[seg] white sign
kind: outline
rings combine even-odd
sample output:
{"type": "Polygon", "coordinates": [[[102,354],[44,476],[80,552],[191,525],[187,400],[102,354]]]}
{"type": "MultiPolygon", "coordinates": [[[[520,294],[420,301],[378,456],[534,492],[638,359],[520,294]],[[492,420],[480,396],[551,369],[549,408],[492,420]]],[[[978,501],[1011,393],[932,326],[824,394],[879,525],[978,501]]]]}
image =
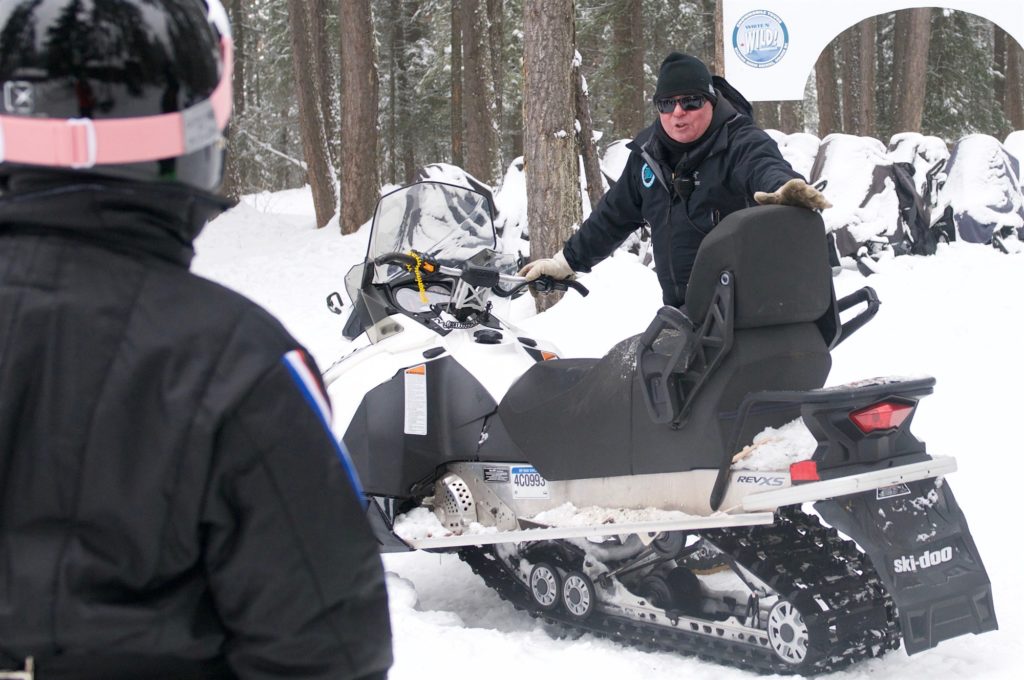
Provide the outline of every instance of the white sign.
{"type": "Polygon", "coordinates": [[[902,9],[921,7],[936,7],[965,11],[991,20],[1024,46],[1024,0],[939,0],[933,3],[909,0],[858,0],[851,2],[812,0],[723,0],[723,27],[725,63],[725,76],[749,101],[802,100],[806,83],[821,52],[844,30],[870,17],[902,9]]]}

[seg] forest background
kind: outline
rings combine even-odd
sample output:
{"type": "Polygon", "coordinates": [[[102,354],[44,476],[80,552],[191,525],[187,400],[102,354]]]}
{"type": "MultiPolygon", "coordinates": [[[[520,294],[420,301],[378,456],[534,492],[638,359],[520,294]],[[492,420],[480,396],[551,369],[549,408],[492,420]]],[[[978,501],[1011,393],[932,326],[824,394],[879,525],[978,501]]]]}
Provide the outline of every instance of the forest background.
{"type": "MultiPolygon", "coordinates": [[[[382,185],[409,183],[426,163],[447,162],[461,167],[487,185],[496,186],[511,162],[525,163],[532,256],[546,256],[556,251],[580,219],[580,174],[586,176],[587,200],[596,201],[603,190],[597,159],[602,149],[617,139],[631,137],[654,119],[650,99],[660,61],[672,50],[696,55],[716,73],[722,73],[721,0],[224,0],[233,23],[236,48],[234,108],[225,192],[232,196],[311,185],[318,227],[336,221],[343,234],[353,232],[370,217],[382,185]]],[[[952,142],[969,133],[985,133],[1002,140],[1012,130],[1024,129],[1024,49],[991,21],[969,13],[939,8],[919,8],[878,15],[847,29],[823,51],[807,82],[803,102],[755,102],[755,118],[759,127],[824,136],[836,132],[875,137],[885,142],[896,132],[917,131],[952,142]]]]}

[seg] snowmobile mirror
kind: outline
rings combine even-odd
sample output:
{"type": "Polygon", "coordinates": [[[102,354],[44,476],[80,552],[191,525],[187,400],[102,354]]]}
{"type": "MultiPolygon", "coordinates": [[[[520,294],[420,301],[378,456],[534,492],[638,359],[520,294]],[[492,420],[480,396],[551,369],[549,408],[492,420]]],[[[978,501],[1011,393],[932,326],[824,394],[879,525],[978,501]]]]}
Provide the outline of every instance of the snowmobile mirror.
{"type": "Polygon", "coordinates": [[[333,292],[327,297],[326,302],[328,309],[333,313],[339,315],[343,313],[343,300],[338,292],[333,292]]]}

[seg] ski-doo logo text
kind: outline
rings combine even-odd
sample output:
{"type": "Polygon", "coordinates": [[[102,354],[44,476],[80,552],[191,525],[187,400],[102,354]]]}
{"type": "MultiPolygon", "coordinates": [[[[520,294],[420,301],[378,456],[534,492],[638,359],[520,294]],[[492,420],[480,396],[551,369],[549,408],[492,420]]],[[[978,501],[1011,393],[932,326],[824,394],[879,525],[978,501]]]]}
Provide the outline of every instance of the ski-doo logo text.
{"type": "Polygon", "coordinates": [[[902,556],[893,560],[894,573],[907,573],[925,569],[936,566],[949,561],[953,559],[953,548],[948,546],[939,550],[922,553],[920,556],[902,556]]]}
{"type": "Polygon", "coordinates": [[[782,486],[784,482],[783,478],[779,477],[744,475],[737,477],[737,483],[746,484],[752,484],[766,486],[782,486]]]}

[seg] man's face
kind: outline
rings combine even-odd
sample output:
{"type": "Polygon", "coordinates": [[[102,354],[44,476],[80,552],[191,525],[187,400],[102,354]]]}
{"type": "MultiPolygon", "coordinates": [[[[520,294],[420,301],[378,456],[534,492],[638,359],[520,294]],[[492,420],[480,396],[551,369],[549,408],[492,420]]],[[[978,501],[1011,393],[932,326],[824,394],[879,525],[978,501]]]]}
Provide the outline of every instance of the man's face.
{"type": "MultiPolygon", "coordinates": [[[[674,140],[681,143],[690,143],[701,137],[710,125],[713,114],[713,106],[709,100],[704,99],[701,107],[695,110],[686,111],[681,103],[676,103],[670,113],[659,113],[660,121],[665,132],[674,140]]],[[[678,96],[670,99],[679,100],[678,96]]]]}

